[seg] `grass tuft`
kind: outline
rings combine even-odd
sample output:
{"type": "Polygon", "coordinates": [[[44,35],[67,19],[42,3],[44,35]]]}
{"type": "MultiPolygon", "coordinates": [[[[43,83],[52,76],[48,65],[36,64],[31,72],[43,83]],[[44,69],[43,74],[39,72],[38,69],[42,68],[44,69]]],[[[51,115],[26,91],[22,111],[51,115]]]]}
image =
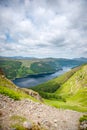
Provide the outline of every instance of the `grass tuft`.
{"type": "Polygon", "coordinates": [[[84,116],[80,117],[79,121],[81,122],[86,121],[87,121],[87,115],[82,115],[84,116]]]}

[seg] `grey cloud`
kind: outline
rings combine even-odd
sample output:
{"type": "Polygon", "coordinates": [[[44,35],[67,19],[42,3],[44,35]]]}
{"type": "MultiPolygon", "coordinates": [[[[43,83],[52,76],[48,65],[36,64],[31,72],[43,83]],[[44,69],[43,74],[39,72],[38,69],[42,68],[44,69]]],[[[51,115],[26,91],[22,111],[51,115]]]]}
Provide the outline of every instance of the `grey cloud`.
{"type": "Polygon", "coordinates": [[[84,56],[86,55],[87,41],[87,19],[86,15],[87,9],[87,0],[54,0],[4,0],[0,0],[0,46],[2,51],[1,55],[3,54],[8,55],[12,52],[14,51],[14,55],[15,55],[17,51],[17,55],[35,55],[45,57],[43,56],[50,56],[55,57],[59,56],[60,57],[69,57],[84,56]],[[14,40],[15,41],[7,42],[10,40],[6,40],[5,35],[6,32],[8,32],[14,40]],[[43,53],[46,52],[46,54],[43,53]]]}
{"type": "Polygon", "coordinates": [[[86,55],[87,57],[87,51],[84,51],[84,55],[86,55]]]}
{"type": "Polygon", "coordinates": [[[65,41],[64,37],[60,38],[56,38],[51,41],[50,42],[54,45],[52,46],[59,47],[67,46],[65,45],[65,41]]]}
{"type": "Polygon", "coordinates": [[[50,46],[42,43],[40,43],[35,46],[39,47],[44,48],[46,47],[48,47],[50,46]]]}

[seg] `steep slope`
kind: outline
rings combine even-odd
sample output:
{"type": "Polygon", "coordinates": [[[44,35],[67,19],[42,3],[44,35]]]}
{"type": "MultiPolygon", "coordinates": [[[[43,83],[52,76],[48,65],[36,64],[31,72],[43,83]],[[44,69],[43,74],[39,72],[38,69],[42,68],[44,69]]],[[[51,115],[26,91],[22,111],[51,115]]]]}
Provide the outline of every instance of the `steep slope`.
{"type": "Polygon", "coordinates": [[[65,97],[65,96],[69,96],[69,97],[74,95],[81,89],[87,89],[87,65],[83,65],[85,66],[81,66],[81,68],[72,75],[61,87],[61,88],[58,89],[56,93],[58,93],[65,97]]]}
{"type": "Polygon", "coordinates": [[[38,93],[33,91],[34,90],[27,89],[23,89],[22,87],[22,89],[18,87],[14,84],[13,85],[13,81],[12,83],[9,79],[6,78],[2,70],[0,68],[0,93],[10,97],[11,98],[16,99],[14,100],[18,100],[26,98],[31,99],[35,101],[40,100],[38,101],[42,101],[42,99],[38,93]]]}
{"type": "Polygon", "coordinates": [[[35,90],[39,92],[41,96],[45,98],[46,103],[54,106],[60,108],[71,109],[79,111],[83,111],[83,112],[87,111],[87,64],[83,65],[79,67],[77,67],[68,72],[61,76],[55,79],[49,81],[41,85],[34,87],[33,90],[35,90]]]}
{"type": "Polygon", "coordinates": [[[86,107],[87,110],[87,65],[83,65],[85,66],[82,66],[80,70],[79,70],[70,78],[60,87],[62,88],[59,88],[56,92],[56,94],[60,95],[64,98],[67,98],[65,99],[76,104],[78,103],[79,106],[83,106],[86,107]]]}

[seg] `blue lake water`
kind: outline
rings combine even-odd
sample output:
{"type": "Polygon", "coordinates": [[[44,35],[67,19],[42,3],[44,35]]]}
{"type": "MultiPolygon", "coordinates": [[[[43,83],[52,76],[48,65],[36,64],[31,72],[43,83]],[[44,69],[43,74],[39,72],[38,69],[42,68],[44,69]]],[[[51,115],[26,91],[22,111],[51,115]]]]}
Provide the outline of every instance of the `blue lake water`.
{"type": "Polygon", "coordinates": [[[61,70],[52,74],[42,74],[38,75],[40,74],[37,75],[29,76],[22,78],[20,78],[13,80],[13,83],[20,87],[27,87],[25,88],[29,87],[27,88],[32,87],[38,85],[47,81],[56,77],[57,77],[62,74],[70,70],[72,68],[68,67],[63,67],[63,70],[61,70]]]}

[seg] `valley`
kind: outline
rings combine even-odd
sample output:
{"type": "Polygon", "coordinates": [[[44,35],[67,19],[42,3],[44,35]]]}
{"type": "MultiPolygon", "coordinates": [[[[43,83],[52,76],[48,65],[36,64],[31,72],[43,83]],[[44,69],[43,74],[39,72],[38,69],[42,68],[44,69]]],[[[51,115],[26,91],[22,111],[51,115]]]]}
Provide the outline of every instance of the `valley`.
{"type": "Polygon", "coordinates": [[[6,77],[12,80],[16,78],[21,78],[26,77],[33,74],[33,75],[35,74],[39,74],[54,73],[61,70],[65,67],[74,68],[72,67],[78,66],[82,64],[87,63],[87,59],[86,58],[83,60],[79,58],[80,59],[71,59],[55,58],[41,58],[43,59],[38,58],[40,59],[36,58],[16,57],[0,57],[0,67],[3,71],[5,73],[6,77]]]}
{"type": "Polygon", "coordinates": [[[87,130],[87,12],[87,0],[0,0],[0,130],[87,130]]]}
{"type": "Polygon", "coordinates": [[[13,129],[20,130],[27,130],[25,129],[32,130],[60,130],[58,129],[63,130],[69,129],[72,130],[78,130],[79,126],[79,120],[83,115],[83,113],[73,111],[69,110],[57,109],[53,107],[46,105],[44,101],[43,101],[37,92],[32,91],[32,94],[30,89],[23,89],[16,86],[9,80],[5,77],[2,70],[0,70],[0,129],[3,130],[9,130],[13,129]],[[37,94],[37,98],[36,100],[36,96],[37,94]],[[40,98],[38,98],[39,96],[40,98]],[[25,125],[26,124],[28,125],[25,125]]]}
{"type": "MultiPolygon", "coordinates": [[[[11,130],[9,129],[24,130],[28,129],[31,130],[62,130],[81,130],[83,129],[80,129],[80,120],[82,120],[83,124],[82,128],[84,128],[83,130],[86,130],[87,113],[87,63],[77,66],[75,65],[78,64],[74,62],[72,66],[72,64],[67,64],[66,61],[63,67],[63,64],[60,71],[59,68],[54,67],[56,71],[55,72],[51,71],[46,72],[42,73],[38,72],[38,68],[37,63],[39,62],[34,62],[34,66],[37,71],[31,75],[28,75],[31,77],[18,78],[14,80],[20,80],[24,81],[24,85],[28,86],[21,86],[19,85],[17,86],[9,79],[15,76],[14,75],[10,75],[15,71],[16,71],[18,75],[17,69],[19,71],[21,63],[20,65],[19,59],[15,60],[11,59],[11,60],[6,59],[6,61],[4,58],[3,63],[1,60],[0,79],[0,129],[3,130],[11,130]],[[30,84],[29,78],[34,79],[34,80],[30,80],[32,84],[36,80],[38,82],[39,77],[42,84],[36,84],[36,82],[35,83],[36,86],[31,87],[30,88],[28,84],[30,84]],[[5,76],[8,72],[11,77],[7,78],[9,76],[5,76]],[[28,124],[28,128],[27,129],[25,125],[26,123],[28,124]],[[6,68],[6,70],[3,69],[6,68]],[[12,70],[10,69],[13,68],[12,70]],[[45,80],[42,79],[44,78],[45,80]],[[26,83],[27,80],[27,84],[26,83]]],[[[46,61],[45,68],[47,63],[48,65],[48,61],[46,61]]],[[[54,66],[53,62],[51,66],[54,66]]],[[[40,72],[41,70],[41,64],[40,67],[40,72]]],[[[42,63],[38,63],[40,64],[44,63],[40,61],[42,63]]]]}
{"type": "Polygon", "coordinates": [[[44,74],[46,73],[40,74],[33,74],[23,78],[16,78],[14,81],[13,79],[13,83],[20,87],[26,87],[27,88],[35,86],[43,83],[54,78],[59,76],[68,71],[72,68],[68,67],[63,67],[62,69],[56,72],[52,73],[48,73],[44,74]]]}

